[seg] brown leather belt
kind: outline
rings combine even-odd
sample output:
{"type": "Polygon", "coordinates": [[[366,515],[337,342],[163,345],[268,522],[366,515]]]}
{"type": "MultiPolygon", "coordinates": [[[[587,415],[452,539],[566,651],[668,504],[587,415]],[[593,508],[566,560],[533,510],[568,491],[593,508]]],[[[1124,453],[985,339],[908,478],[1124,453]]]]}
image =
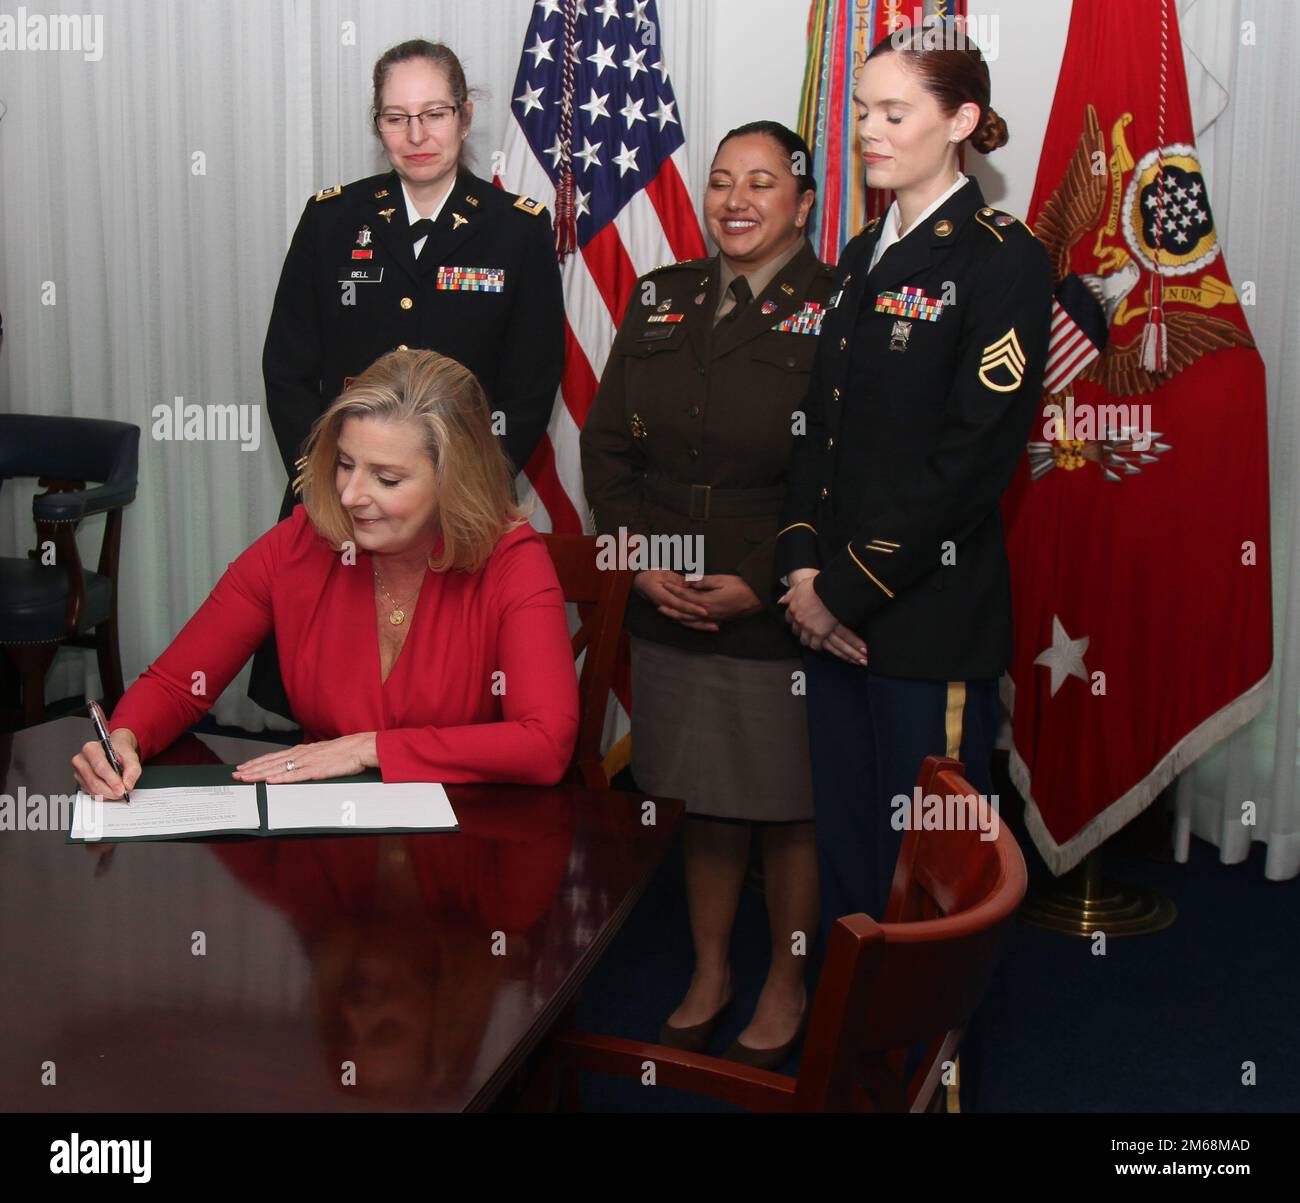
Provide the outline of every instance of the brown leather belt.
{"type": "Polygon", "coordinates": [[[706,520],[712,518],[778,518],[786,495],[785,485],[747,488],[720,488],[708,485],[688,484],[649,474],[644,481],[646,496],[656,504],[693,520],[706,520]]]}

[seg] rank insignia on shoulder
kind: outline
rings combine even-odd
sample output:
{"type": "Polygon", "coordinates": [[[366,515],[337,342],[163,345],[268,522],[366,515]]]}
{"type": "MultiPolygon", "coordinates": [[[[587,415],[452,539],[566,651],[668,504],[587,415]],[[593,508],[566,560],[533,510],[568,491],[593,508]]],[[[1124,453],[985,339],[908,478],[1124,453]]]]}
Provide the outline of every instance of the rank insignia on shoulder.
{"type": "MultiPolygon", "coordinates": [[[[990,208],[982,208],[976,214],[976,220],[993,234],[1000,241],[1004,241],[1003,234],[999,231],[1015,225],[1025,225],[1018,218],[1011,214],[999,212],[990,208]]],[[[1027,226],[1023,227],[1032,235],[1032,230],[1027,226]]]]}
{"type": "Polygon", "coordinates": [[[826,311],[818,302],[806,301],[801,309],[772,328],[774,332],[811,335],[816,336],[820,334],[826,311]]]}
{"type": "Polygon", "coordinates": [[[978,378],[987,387],[996,392],[1010,392],[1019,387],[1023,378],[1026,359],[1017,337],[1014,326],[1002,336],[984,348],[978,378]]]}
{"type": "Polygon", "coordinates": [[[535,216],[539,215],[544,209],[544,205],[540,202],[525,196],[520,196],[515,202],[514,207],[520,209],[529,214],[535,216]]]}
{"type": "Polygon", "coordinates": [[[874,232],[881,223],[881,217],[875,217],[868,222],[864,228],[865,232],[874,232]]]}
{"type": "Polygon", "coordinates": [[[343,188],[343,184],[337,184],[331,187],[323,189],[317,192],[314,199],[318,202],[336,197],[342,193],[343,188]]]}

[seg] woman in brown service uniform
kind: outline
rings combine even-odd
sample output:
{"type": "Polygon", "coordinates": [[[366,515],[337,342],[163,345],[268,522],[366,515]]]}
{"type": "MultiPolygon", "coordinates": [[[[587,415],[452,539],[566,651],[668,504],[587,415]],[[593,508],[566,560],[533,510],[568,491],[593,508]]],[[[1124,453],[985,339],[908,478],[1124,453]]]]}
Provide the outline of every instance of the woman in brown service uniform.
{"type": "Polygon", "coordinates": [[[772,941],[772,963],[753,1018],[726,1055],[753,1065],[778,1066],[792,1051],[806,1008],[803,953],[817,923],[818,899],[800,649],[773,606],[772,560],[790,457],[832,274],[816,257],[804,233],[815,198],[808,149],[799,136],[778,123],[760,122],[733,131],[722,140],[712,165],[703,211],[719,256],[664,267],[638,281],[580,440],[586,491],[599,533],[674,537],[679,563],[654,563],[636,575],[626,621],[632,640],[632,771],[641,789],[687,801],[686,878],[696,962],[689,990],[660,1033],[662,1043],[702,1050],[733,995],[728,944],[755,826],[760,837],[772,941]]]}

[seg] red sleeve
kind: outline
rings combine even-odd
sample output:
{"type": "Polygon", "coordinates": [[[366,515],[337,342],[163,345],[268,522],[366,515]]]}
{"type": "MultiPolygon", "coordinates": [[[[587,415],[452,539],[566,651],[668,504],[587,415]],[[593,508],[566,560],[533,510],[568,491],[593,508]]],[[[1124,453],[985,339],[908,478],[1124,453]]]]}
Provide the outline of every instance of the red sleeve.
{"type": "Polygon", "coordinates": [[[142,761],[152,757],[199,720],[209,709],[272,629],[271,583],[273,566],[304,520],[301,509],[293,517],[271,529],[230,564],[210,595],[165,651],[126,692],[110,717],[109,729],[128,728],[138,737],[142,761]]]}
{"type": "Polygon", "coordinates": [[[491,671],[502,670],[506,676],[501,721],[443,727],[400,728],[376,732],[376,746],[381,773],[385,781],[431,780],[446,783],[486,782],[552,785],[560,781],[573,755],[578,725],[577,680],[563,597],[549,554],[535,531],[508,534],[484,570],[489,576],[480,620],[497,628],[497,662],[491,671]]]}

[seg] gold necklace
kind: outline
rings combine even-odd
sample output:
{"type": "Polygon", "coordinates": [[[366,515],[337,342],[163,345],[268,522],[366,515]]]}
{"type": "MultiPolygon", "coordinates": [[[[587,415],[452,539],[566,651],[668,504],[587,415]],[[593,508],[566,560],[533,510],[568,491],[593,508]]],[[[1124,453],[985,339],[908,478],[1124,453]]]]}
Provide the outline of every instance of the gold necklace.
{"type": "Polygon", "coordinates": [[[398,626],[402,625],[406,618],[406,608],[418,598],[419,586],[409,602],[404,604],[396,601],[387,591],[382,580],[382,575],[376,562],[374,569],[376,581],[385,601],[392,607],[387,618],[391,625],[398,626]]]}

